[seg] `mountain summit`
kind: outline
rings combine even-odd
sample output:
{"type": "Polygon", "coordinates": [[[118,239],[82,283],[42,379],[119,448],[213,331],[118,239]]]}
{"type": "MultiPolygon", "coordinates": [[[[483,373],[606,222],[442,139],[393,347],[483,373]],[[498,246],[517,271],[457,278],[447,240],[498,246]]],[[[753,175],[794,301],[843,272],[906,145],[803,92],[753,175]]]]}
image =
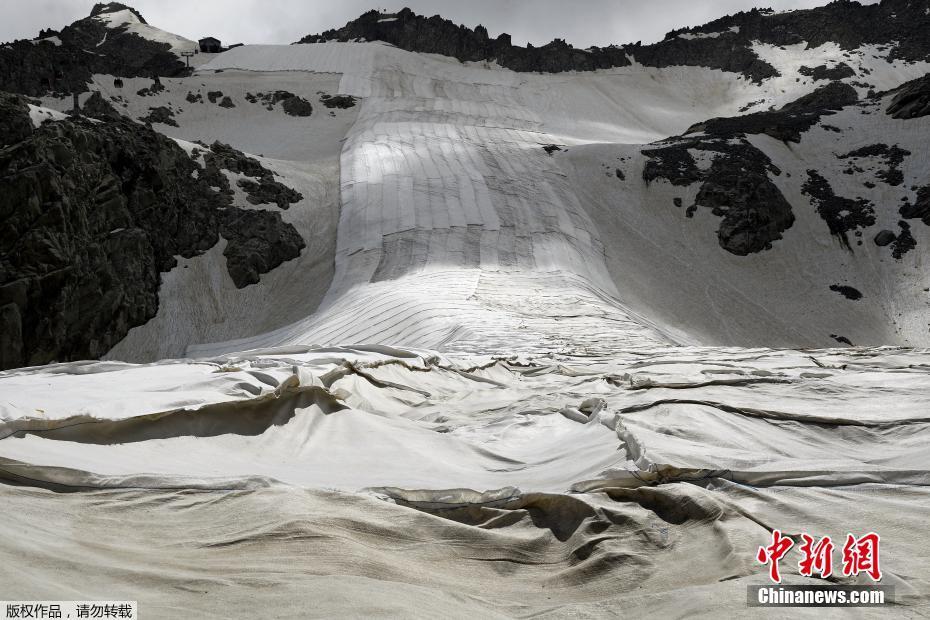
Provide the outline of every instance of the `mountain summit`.
{"type": "Polygon", "coordinates": [[[111,2],[107,3],[98,3],[94,5],[90,14],[90,18],[109,13],[116,13],[124,11],[128,11],[134,14],[140,23],[147,24],[146,20],[142,16],[136,9],[118,2],[111,2]]]}
{"type": "Polygon", "coordinates": [[[95,5],[90,15],[58,31],[46,30],[34,41],[17,41],[0,47],[0,89],[36,97],[50,92],[65,94],[85,92],[95,73],[125,77],[177,76],[186,73],[186,67],[177,54],[181,51],[192,51],[196,49],[196,43],[148,25],[139,12],[125,5],[116,2],[95,5]]]}

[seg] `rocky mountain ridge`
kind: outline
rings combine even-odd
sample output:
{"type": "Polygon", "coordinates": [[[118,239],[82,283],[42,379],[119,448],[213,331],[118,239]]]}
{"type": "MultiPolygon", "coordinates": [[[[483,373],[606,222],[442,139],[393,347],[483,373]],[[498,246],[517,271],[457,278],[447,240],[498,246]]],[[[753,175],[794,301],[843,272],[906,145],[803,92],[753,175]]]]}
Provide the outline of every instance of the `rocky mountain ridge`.
{"type": "Polygon", "coordinates": [[[27,102],[18,95],[0,94],[0,248],[0,368],[100,357],[124,337],[130,328],[144,323],[157,314],[160,274],[176,267],[176,257],[194,257],[217,245],[221,236],[227,240],[224,252],[230,277],[239,288],[258,282],[260,275],[297,256],[307,244],[276,210],[234,208],[230,184],[223,169],[246,176],[239,185],[257,193],[250,203],[275,202],[283,209],[302,197],[273,178],[273,174],[252,158],[222,143],[206,148],[203,166],[171,139],[127,118],[101,115],[100,120],[78,116],[33,127],[27,102]]]}
{"type": "MultiPolygon", "coordinates": [[[[1,94],[0,179],[6,188],[0,219],[7,229],[0,264],[0,319],[4,331],[2,367],[100,356],[158,313],[159,280],[176,266],[176,257],[198,257],[225,238],[223,266],[236,289],[248,288],[284,262],[297,257],[312,239],[283,220],[281,213],[305,197],[256,160],[213,136],[234,123],[267,121],[266,113],[288,118],[286,132],[308,131],[322,114],[330,117],[356,106],[355,96],[335,93],[335,84],[317,92],[318,110],[296,93],[250,82],[235,92],[218,86],[225,79],[239,80],[228,67],[187,75],[167,43],[149,40],[114,24],[128,18],[146,24],[139,12],[119,3],[96,5],[91,16],[55,33],[0,49],[0,81],[14,91],[45,98],[44,102],[1,94]],[[71,98],[59,95],[90,88],[93,95],[84,98],[83,116],[41,123],[51,112],[45,106],[70,106],[71,98]],[[134,80],[132,88],[110,87],[115,76],[174,79],[134,80]],[[189,153],[163,133],[200,143],[189,153]],[[90,46],[100,50],[90,64],[79,59],[90,46]],[[103,18],[112,13],[125,13],[112,23],[103,18]],[[69,68],[61,63],[70,54],[77,58],[69,68]]],[[[643,63],[660,68],[670,64],[722,68],[731,73],[712,77],[768,97],[742,100],[718,117],[704,118],[671,137],[647,144],[630,143],[638,165],[603,163],[612,179],[627,183],[624,190],[649,197],[649,208],[675,207],[688,224],[711,212],[717,244],[731,257],[751,262],[756,255],[767,260],[808,208],[820,219],[821,235],[853,255],[863,243],[880,252],[876,260],[900,261],[924,243],[917,222],[930,223],[930,186],[913,180],[914,163],[921,155],[914,146],[863,138],[879,125],[869,115],[909,121],[930,115],[930,82],[925,75],[881,94],[857,80],[869,70],[861,60],[778,66],[787,76],[755,54],[753,41],[767,41],[770,45],[819,44],[829,39],[859,55],[861,45],[883,45],[886,57],[913,62],[924,59],[923,34],[912,30],[930,13],[930,3],[886,0],[877,6],[838,1],[817,9],[780,14],[754,9],[700,27],[673,31],[659,44],[579,50],[560,40],[541,48],[512,46],[505,34],[491,41],[484,28],[467,29],[437,17],[425,18],[406,9],[390,16],[372,11],[344,27],[304,41],[382,40],[409,51],[443,54],[465,60],[494,60],[514,70],[556,72],[643,63]],[[766,139],[789,148],[806,147],[814,130],[843,135],[842,148],[788,174],[766,139]],[[795,100],[771,95],[787,82],[797,83],[795,100]],[[846,112],[862,116],[837,127],[831,119],[846,112]],[[861,181],[856,188],[842,187],[837,174],[861,181]],[[884,15],[889,23],[869,31],[867,23],[884,15]]],[[[546,143],[541,147],[555,166],[573,146],[546,143]]],[[[362,45],[346,45],[346,58],[355,53],[362,45]]],[[[281,50],[304,52],[310,48],[281,46],[281,50]]],[[[461,68],[444,60],[436,66],[461,68]]]]}
{"type": "Polygon", "coordinates": [[[58,31],[44,30],[35,41],[22,40],[0,45],[0,90],[34,97],[50,94],[86,93],[92,75],[99,74],[127,77],[180,76],[189,72],[185,64],[172,52],[169,44],[144,38],[122,26],[111,27],[100,17],[121,11],[130,11],[143,25],[147,23],[138,11],[120,3],[96,4],[89,17],[80,20],[58,31]]]}
{"type": "Polygon", "coordinates": [[[652,67],[683,66],[701,66],[739,73],[756,82],[779,75],[779,71],[751,49],[754,41],[779,46],[805,43],[812,48],[829,41],[836,42],[844,50],[868,44],[891,46],[890,57],[910,61],[930,59],[930,17],[926,3],[914,0],[885,0],[875,5],[862,5],[852,0],[836,0],[822,7],[781,13],[756,8],[712,21],[702,26],[671,31],[661,42],[645,45],[638,43],[579,49],[559,38],[541,47],[512,45],[511,36],[504,33],[492,39],[483,25],[468,28],[437,16],[425,17],[405,8],[395,14],[370,11],[340,28],[304,37],[297,43],[314,43],[328,41],[384,41],[408,51],[442,54],[464,61],[494,61],[513,71],[537,71],[544,72],[585,71],[630,65],[633,61],[652,67]]]}

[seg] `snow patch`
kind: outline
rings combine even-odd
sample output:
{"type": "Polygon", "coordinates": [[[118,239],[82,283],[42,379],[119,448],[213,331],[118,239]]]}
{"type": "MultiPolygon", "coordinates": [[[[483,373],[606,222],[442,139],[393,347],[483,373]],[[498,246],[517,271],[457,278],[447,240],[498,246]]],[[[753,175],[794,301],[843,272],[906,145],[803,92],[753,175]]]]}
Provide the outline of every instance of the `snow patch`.
{"type": "Polygon", "coordinates": [[[131,10],[122,10],[114,12],[99,14],[93,18],[102,22],[109,28],[124,28],[127,32],[136,34],[148,40],[160,43],[167,43],[170,47],[172,52],[178,55],[182,52],[198,50],[198,44],[185,38],[142,23],[131,10]]]}
{"type": "Polygon", "coordinates": [[[700,32],[696,33],[682,33],[678,35],[678,37],[686,40],[717,38],[729,32],[732,33],[739,33],[740,29],[739,26],[733,26],[726,31],[720,32],[704,33],[700,32]]]}
{"type": "Polygon", "coordinates": [[[48,108],[28,104],[30,117],[34,127],[36,128],[40,127],[43,123],[50,121],[56,121],[65,120],[69,117],[65,113],[48,108]]]}
{"type": "Polygon", "coordinates": [[[37,45],[41,43],[46,42],[50,43],[56,46],[61,46],[63,41],[57,36],[48,37],[39,39],[34,39],[30,41],[32,44],[37,45]]]}

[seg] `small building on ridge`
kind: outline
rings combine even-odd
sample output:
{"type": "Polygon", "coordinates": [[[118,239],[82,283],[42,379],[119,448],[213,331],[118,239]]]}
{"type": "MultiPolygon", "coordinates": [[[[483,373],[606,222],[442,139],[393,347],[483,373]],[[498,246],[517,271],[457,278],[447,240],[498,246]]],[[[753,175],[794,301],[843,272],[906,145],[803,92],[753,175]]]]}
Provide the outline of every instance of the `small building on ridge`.
{"type": "Polygon", "coordinates": [[[204,53],[218,53],[222,51],[221,41],[212,37],[207,37],[199,40],[200,51],[204,53]]]}

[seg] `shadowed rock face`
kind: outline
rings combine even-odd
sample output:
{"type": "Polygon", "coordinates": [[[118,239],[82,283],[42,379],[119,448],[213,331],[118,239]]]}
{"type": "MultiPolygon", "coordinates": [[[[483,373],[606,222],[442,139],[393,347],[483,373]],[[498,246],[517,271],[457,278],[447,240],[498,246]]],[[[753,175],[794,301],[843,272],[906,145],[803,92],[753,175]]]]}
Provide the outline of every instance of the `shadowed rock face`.
{"type": "Polygon", "coordinates": [[[17,41],[0,48],[0,90],[34,96],[40,96],[53,93],[87,92],[87,85],[93,74],[107,74],[126,77],[177,76],[188,73],[186,66],[171,52],[168,44],[151,41],[120,28],[107,28],[95,15],[129,9],[141,18],[137,11],[118,3],[96,4],[90,17],[78,21],[54,34],[61,40],[61,46],[48,41],[35,44],[27,40],[17,41]]]}
{"type": "Polygon", "coordinates": [[[698,182],[702,183],[693,204],[686,212],[690,218],[698,207],[706,207],[723,219],[718,230],[718,241],[726,251],[742,256],[769,249],[794,222],[792,207],[768,175],[779,176],[781,172],[762,151],[756,148],[746,139],[747,135],[764,134],[789,142],[800,142],[801,134],[817,123],[821,118],[857,101],[856,91],[846,84],[831,83],[776,110],[728,118],[717,118],[692,126],[684,136],[670,139],[660,146],[642,151],[648,158],[642,176],[647,183],[661,179],[677,186],[687,186],[698,182]],[[690,151],[705,151],[711,159],[711,165],[705,170],[700,169],[690,151]]]}
{"type": "MultiPolygon", "coordinates": [[[[441,54],[465,61],[494,61],[511,70],[555,72],[598,69],[629,65],[628,54],[644,65],[662,67],[675,65],[702,66],[740,73],[757,82],[778,75],[778,71],[752,51],[753,40],[780,46],[807,42],[813,48],[832,40],[846,50],[870,43],[894,43],[889,57],[920,61],[930,57],[930,20],[923,3],[904,0],[885,0],[877,5],[862,6],[855,2],[840,0],[818,8],[781,14],[755,9],[719,19],[699,27],[672,31],[660,42],[651,45],[631,44],[579,50],[559,38],[541,47],[511,45],[511,36],[505,33],[491,40],[483,25],[471,29],[436,16],[426,18],[406,8],[394,15],[370,11],[340,28],[304,37],[299,43],[360,40],[387,42],[409,51],[441,54]]],[[[826,79],[838,79],[843,70],[822,76],[826,79]]]]}
{"type": "Polygon", "coordinates": [[[854,88],[847,84],[832,82],[774,111],[758,112],[741,116],[722,118],[715,118],[695,125],[688,129],[685,135],[700,132],[724,138],[742,134],[765,134],[785,142],[800,142],[801,134],[819,122],[821,118],[857,102],[858,96],[854,88]]]}
{"type": "Polygon", "coordinates": [[[145,123],[160,123],[173,126],[178,128],[178,124],[174,119],[174,114],[172,110],[165,106],[149,107],[149,114],[139,120],[145,123]]]}
{"type": "Polygon", "coordinates": [[[309,101],[297,96],[285,98],[282,104],[282,108],[286,114],[291,116],[306,117],[311,115],[313,110],[312,105],[309,101]]]}
{"type": "Polygon", "coordinates": [[[224,252],[227,262],[227,268],[238,289],[260,281],[260,275],[270,271],[284,262],[297,257],[306,245],[293,226],[283,221],[279,213],[264,210],[226,209],[223,214],[220,233],[228,242],[224,252]]]}
{"type": "Polygon", "coordinates": [[[102,96],[99,91],[95,91],[82,106],[81,112],[86,115],[100,120],[111,119],[117,119],[121,116],[111,103],[102,96]]]}
{"type": "Polygon", "coordinates": [[[240,179],[236,184],[246,192],[248,202],[255,205],[266,204],[275,204],[283,210],[303,199],[303,195],[274,179],[275,173],[265,167],[257,160],[228,145],[217,141],[213,144],[205,155],[205,162],[207,166],[207,174],[212,177],[221,176],[218,171],[222,169],[256,179],[256,182],[249,179],[240,179]]]}
{"type": "Polygon", "coordinates": [[[227,239],[227,268],[239,288],[258,281],[259,275],[296,256],[305,245],[298,233],[275,212],[242,210],[232,207],[232,192],[224,175],[209,175],[172,140],[124,117],[97,122],[82,118],[47,123],[34,130],[23,98],[0,93],[0,191],[0,368],[99,357],[125,336],[131,327],[143,324],[157,313],[160,274],[177,266],[176,256],[192,258],[215,246],[221,235],[227,239]]]}
{"type": "Polygon", "coordinates": [[[892,117],[898,119],[911,119],[930,115],[930,73],[921,78],[908,82],[896,89],[897,93],[892,100],[886,111],[892,117]]]}
{"type": "Polygon", "coordinates": [[[913,219],[918,218],[922,220],[924,224],[930,226],[930,185],[918,188],[916,199],[913,204],[908,204],[900,209],[901,215],[907,219],[913,219]]]}
{"type": "Polygon", "coordinates": [[[132,12],[143,24],[147,24],[146,20],[143,17],[136,9],[118,2],[111,2],[107,3],[99,3],[95,4],[89,16],[94,17],[106,13],[110,13],[128,10],[132,12]]]}
{"type": "Polygon", "coordinates": [[[862,293],[856,288],[846,285],[833,284],[829,288],[830,290],[838,293],[850,300],[857,301],[863,297],[862,293]]]}
{"type": "Polygon", "coordinates": [[[276,104],[282,103],[282,108],[286,114],[293,116],[311,116],[313,109],[310,102],[290,92],[282,90],[276,90],[276,91],[265,93],[260,92],[256,94],[249,93],[245,96],[247,101],[263,105],[268,111],[273,110],[276,104]]]}
{"type": "Polygon", "coordinates": [[[768,176],[781,174],[765,154],[747,141],[744,136],[734,140],[683,138],[661,148],[641,151],[649,158],[642,175],[647,182],[663,179],[676,186],[686,186],[698,182],[702,183],[693,206],[689,207],[687,214],[690,218],[697,207],[706,207],[723,219],[717,233],[720,246],[732,254],[743,256],[769,249],[795,221],[791,206],[768,176]],[[700,170],[689,150],[705,151],[713,158],[708,170],[700,170]]]}
{"type": "Polygon", "coordinates": [[[850,167],[846,172],[852,174],[864,172],[856,163],[865,158],[881,159],[887,168],[877,172],[876,177],[891,186],[897,186],[902,184],[904,179],[900,166],[906,157],[912,153],[895,145],[891,146],[879,143],[859,148],[848,153],[837,155],[840,160],[850,160],[850,167]]]}
{"type": "Polygon", "coordinates": [[[812,77],[814,81],[829,80],[840,80],[845,78],[854,76],[855,72],[850,66],[845,63],[840,63],[830,68],[825,65],[814,67],[801,66],[798,72],[802,75],[812,77]]]}
{"type": "Polygon", "coordinates": [[[874,206],[870,201],[860,198],[854,199],[836,195],[828,181],[817,170],[807,170],[808,178],[802,188],[802,192],[810,197],[816,208],[818,213],[827,224],[831,233],[837,237],[845,248],[851,249],[850,241],[847,233],[860,231],[875,224],[874,206]]]}
{"type": "Polygon", "coordinates": [[[350,95],[338,95],[332,96],[326,94],[321,95],[320,99],[325,107],[330,108],[347,109],[356,106],[356,98],[350,95]]]}

